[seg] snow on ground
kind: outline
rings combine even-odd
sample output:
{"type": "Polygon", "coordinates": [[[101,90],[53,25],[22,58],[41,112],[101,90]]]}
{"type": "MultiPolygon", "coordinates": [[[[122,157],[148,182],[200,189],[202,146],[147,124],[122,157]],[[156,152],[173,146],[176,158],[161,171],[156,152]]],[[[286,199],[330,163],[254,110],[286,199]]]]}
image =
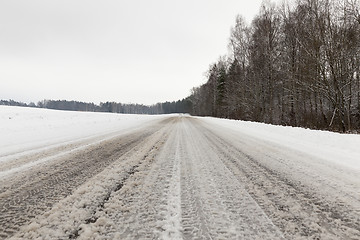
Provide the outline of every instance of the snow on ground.
{"type": "Polygon", "coordinates": [[[135,115],[107,113],[79,112],[54,110],[33,108],[6,106],[0,106],[0,162],[7,160],[6,156],[31,150],[43,148],[73,141],[82,140],[91,137],[127,130],[141,126],[152,120],[158,119],[164,116],[159,115],[135,115]]]}
{"type": "Polygon", "coordinates": [[[207,117],[201,119],[210,124],[215,124],[230,129],[235,134],[239,134],[275,144],[284,147],[308,154],[316,157],[351,169],[360,170],[360,135],[354,134],[343,134],[326,131],[313,130],[296,127],[280,126],[251,122],[234,120],[211,118],[207,117]]]}
{"type": "Polygon", "coordinates": [[[0,215],[4,216],[0,225],[0,236],[12,236],[16,239],[129,239],[154,238],[173,239],[177,238],[236,239],[356,239],[360,234],[359,224],[359,205],[360,135],[350,135],[249,122],[200,117],[127,115],[103,113],[86,113],[0,106],[0,215]],[[38,156],[46,160],[48,155],[55,160],[40,164],[35,168],[24,168],[22,173],[12,172],[2,179],[1,170],[7,171],[38,162],[38,156]],[[67,153],[78,146],[83,150],[60,157],[56,154],[67,153]],[[35,148],[40,154],[27,154],[35,148]],[[15,158],[20,153],[28,156],[15,158]]]}

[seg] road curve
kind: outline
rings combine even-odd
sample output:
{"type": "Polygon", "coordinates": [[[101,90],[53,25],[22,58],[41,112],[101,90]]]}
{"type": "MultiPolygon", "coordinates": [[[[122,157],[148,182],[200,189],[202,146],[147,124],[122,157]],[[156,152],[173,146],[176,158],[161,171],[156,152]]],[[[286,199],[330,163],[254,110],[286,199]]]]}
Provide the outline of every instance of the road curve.
{"type": "Polygon", "coordinates": [[[129,134],[113,138],[72,154],[62,156],[48,163],[2,180],[0,190],[0,237],[16,239],[211,239],[360,239],[360,216],[359,177],[355,172],[300,153],[211,124],[200,118],[181,116],[169,118],[129,134]]]}

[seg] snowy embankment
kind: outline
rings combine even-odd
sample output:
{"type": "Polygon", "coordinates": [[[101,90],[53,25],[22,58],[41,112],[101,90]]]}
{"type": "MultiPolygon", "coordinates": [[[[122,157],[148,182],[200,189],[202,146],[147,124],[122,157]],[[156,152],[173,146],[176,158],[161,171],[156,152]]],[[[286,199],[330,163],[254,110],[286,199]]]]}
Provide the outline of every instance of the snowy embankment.
{"type": "Polygon", "coordinates": [[[76,112],[44,109],[6,106],[0,106],[0,163],[14,157],[14,156],[42,150],[51,147],[55,147],[88,139],[108,135],[110,138],[112,133],[116,133],[123,132],[134,129],[152,121],[164,117],[160,115],[133,115],[108,113],[76,112]]]}
{"type": "Polygon", "coordinates": [[[344,166],[353,169],[360,170],[360,135],[354,134],[343,134],[326,131],[313,130],[296,127],[289,127],[272,125],[260,123],[223,119],[209,118],[200,118],[210,124],[214,124],[231,130],[234,134],[246,136],[270,143],[276,144],[278,146],[295,150],[301,153],[305,153],[326,161],[344,166]]]}

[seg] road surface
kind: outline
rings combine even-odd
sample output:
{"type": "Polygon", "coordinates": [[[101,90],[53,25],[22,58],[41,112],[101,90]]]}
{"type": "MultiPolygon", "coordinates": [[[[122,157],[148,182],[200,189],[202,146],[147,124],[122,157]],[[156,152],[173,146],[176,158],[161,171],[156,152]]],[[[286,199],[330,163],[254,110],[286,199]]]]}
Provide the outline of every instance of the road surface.
{"type": "Polygon", "coordinates": [[[246,136],[207,122],[202,119],[185,116],[172,116],[140,129],[90,144],[86,142],[66,145],[19,157],[16,161],[0,166],[0,238],[21,239],[231,239],[360,239],[360,213],[359,176],[351,170],[330,164],[302,153],[246,136]]]}

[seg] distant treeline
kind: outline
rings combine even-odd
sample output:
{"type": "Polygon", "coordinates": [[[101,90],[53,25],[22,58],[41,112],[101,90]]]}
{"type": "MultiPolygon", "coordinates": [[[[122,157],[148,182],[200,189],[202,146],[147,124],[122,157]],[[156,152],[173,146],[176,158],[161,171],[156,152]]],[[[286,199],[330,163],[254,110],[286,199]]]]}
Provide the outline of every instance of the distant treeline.
{"type": "Polygon", "coordinates": [[[127,114],[159,114],[182,113],[189,113],[191,108],[191,104],[189,99],[183,99],[178,101],[159,103],[150,106],[139,104],[127,104],[112,102],[105,102],[98,105],[93,103],[89,103],[76,101],[58,100],[47,100],[39,101],[37,104],[33,103],[28,104],[11,100],[0,100],[0,105],[32,107],[52,109],[60,110],[79,111],[102,112],[122,113],[127,114]]]}
{"type": "Polygon", "coordinates": [[[239,119],[276,124],[342,131],[360,130],[360,4],[358,0],[299,0],[291,6],[286,4],[279,6],[265,1],[260,11],[249,26],[241,16],[237,17],[229,39],[229,54],[221,58],[209,67],[206,83],[194,89],[190,99],[193,105],[192,114],[199,115],[239,119]]]}

